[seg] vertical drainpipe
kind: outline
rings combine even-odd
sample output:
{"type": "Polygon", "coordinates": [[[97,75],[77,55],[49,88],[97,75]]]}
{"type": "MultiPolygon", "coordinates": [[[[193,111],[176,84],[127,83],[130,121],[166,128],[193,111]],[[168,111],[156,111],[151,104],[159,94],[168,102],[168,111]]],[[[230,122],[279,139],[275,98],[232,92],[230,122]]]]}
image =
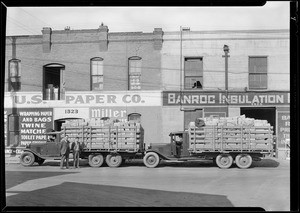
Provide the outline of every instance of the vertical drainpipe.
{"type": "MultiPolygon", "coordinates": [[[[19,145],[19,127],[17,128],[15,128],[19,122],[17,121],[19,120],[18,117],[17,108],[15,105],[15,100],[16,92],[12,89],[11,84],[10,73],[8,73],[9,82],[9,86],[11,98],[12,104],[12,112],[11,116],[15,117],[14,122],[13,127],[14,125],[14,142],[13,147],[15,147],[19,145]]],[[[13,36],[11,37],[12,41],[12,59],[16,59],[16,37],[13,36]]],[[[10,131],[8,131],[9,137],[7,143],[7,145],[11,145],[10,142],[11,140],[10,135],[10,131]]],[[[16,153],[15,152],[15,148],[12,148],[12,154],[16,153]]],[[[10,119],[7,121],[10,122],[10,119]]],[[[7,69],[10,70],[10,69],[11,68],[7,69]]],[[[10,64],[9,65],[10,67],[10,64]]],[[[10,127],[10,124],[9,125],[10,127]]]]}

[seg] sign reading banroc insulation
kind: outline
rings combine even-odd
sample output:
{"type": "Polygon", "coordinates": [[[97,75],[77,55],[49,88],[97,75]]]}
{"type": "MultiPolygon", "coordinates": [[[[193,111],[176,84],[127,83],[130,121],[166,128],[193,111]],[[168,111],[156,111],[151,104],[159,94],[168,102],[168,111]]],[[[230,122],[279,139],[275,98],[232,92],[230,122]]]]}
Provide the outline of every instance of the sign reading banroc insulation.
{"type": "Polygon", "coordinates": [[[224,92],[207,92],[209,91],[201,92],[184,92],[186,91],[181,92],[177,91],[173,92],[166,91],[168,92],[163,92],[163,105],[191,105],[195,106],[208,105],[224,105],[228,104],[233,105],[281,105],[290,104],[290,93],[284,92],[231,92],[226,95],[224,92]]]}

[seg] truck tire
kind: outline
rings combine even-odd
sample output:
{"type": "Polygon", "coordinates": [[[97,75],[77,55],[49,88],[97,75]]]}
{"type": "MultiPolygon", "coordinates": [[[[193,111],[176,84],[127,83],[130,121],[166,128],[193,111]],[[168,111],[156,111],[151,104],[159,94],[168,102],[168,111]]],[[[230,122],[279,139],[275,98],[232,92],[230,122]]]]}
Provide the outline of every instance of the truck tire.
{"type": "Polygon", "coordinates": [[[229,169],[227,168],[231,167],[232,163],[233,163],[233,159],[231,155],[227,154],[219,154],[216,158],[216,164],[217,164],[219,168],[224,169],[229,169]]]}
{"type": "Polygon", "coordinates": [[[149,152],[144,156],[143,161],[146,167],[150,168],[154,168],[159,164],[160,160],[160,159],[157,153],[153,152],[149,152]]]}
{"type": "Polygon", "coordinates": [[[250,167],[252,163],[252,157],[248,154],[240,154],[236,156],[235,161],[236,165],[240,168],[242,169],[246,169],[250,167]]]}
{"type": "Polygon", "coordinates": [[[96,168],[102,166],[102,165],[104,161],[103,155],[101,154],[97,154],[95,155],[89,155],[88,160],[89,165],[92,167],[96,168]]]}
{"type": "Polygon", "coordinates": [[[109,167],[114,168],[115,168],[120,166],[122,162],[122,156],[118,154],[108,154],[106,157],[106,162],[109,167]]]}
{"type": "Polygon", "coordinates": [[[35,157],[33,153],[29,152],[23,152],[20,157],[20,163],[24,166],[31,166],[33,165],[35,161],[35,157]]]}

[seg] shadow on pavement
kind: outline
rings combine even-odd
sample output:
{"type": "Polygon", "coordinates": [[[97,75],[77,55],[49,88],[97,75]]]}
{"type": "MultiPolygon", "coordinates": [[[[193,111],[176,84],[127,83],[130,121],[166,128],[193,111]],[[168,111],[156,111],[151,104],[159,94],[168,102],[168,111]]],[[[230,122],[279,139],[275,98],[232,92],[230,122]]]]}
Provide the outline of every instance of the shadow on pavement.
{"type": "Polygon", "coordinates": [[[233,205],[224,195],[202,194],[195,193],[177,192],[158,190],[144,189],[127,187],[123,187],[104,185],[97,185],[77,183],[65,182],[59,185],[29,192],[22,192],[18,194],[7,197],[7,205],[10,206],[73,206],[104,207],[102,206],[111,207],[180,207],[233,207],[233,205]]]}
{"type": "Polygon", "coordinates": [[[55,176],[69,174],[73,172],[68,173],[68,172],[61,173],[63,172],[41,172],[23,171],[6,171],[5,177],[6,183],[6,189],[8,189],[24,182],[35,179],[42,178],[51,177],[55,176]]]}
{"type": "Polygon", "coordinates": [[[281,164],[277,161],[272,159],[263,159],[260,161],[253,161],[251,168],[252,167],[277,167],[281,164]]]}

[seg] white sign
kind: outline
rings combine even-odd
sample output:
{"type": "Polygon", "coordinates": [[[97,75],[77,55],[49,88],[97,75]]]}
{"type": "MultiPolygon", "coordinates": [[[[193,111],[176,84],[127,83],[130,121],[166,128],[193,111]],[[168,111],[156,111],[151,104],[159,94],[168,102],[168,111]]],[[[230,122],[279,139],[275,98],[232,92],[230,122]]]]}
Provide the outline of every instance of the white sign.
{"type": "Polygon", "coordinates": [[[88,119],[89,117],[89,108],[55,108],[53,109],[54,115],[53,114],[54,120],[68,118],[79,118],[88,119]]]}
{"type": "Polygon", "coordinates": [[[21,108],[44,107],[48,108],[83,107],[88,107],[92,106],[96,107],[119,106],[162,106],[162,95],[160,91],[143,91],[139,92],[135,91],[134,92],[130,91],[126,92],[122,91],[123,92],[100,92],[66,92],[65,96],[65,100],[43,100],[42,93],[38,92],[18,92],[13,94],[9,93],[5,93],[5,102],[4,104],[5,108],[14,108],[12,107],[21,108]]]}

